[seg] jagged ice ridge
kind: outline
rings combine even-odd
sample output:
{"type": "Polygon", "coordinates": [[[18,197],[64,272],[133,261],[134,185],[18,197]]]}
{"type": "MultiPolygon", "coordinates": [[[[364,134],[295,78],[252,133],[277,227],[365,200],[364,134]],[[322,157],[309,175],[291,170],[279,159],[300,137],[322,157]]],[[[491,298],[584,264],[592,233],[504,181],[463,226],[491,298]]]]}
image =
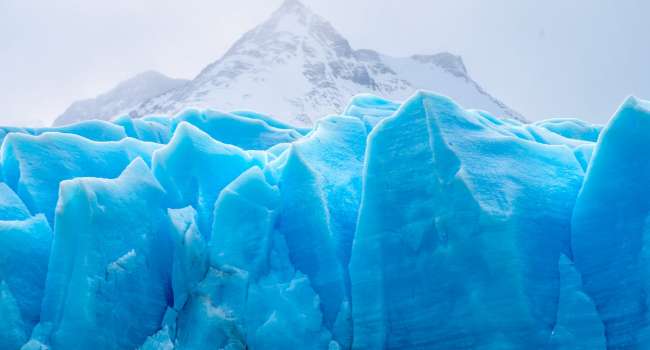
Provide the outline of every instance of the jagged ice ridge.
{"type": "Polygon", "coordinates": [[[253,112],[222,113],[210,110],[188,110],[174,116],[85,122],[61,128],[35,129],[5,128],[1,149],[0,218],[0,349],[457,349],[641,349],[650,347],[649,192],[646,183],[650,173],[650,102],[628,98],[605,128],[575,119],[556,119],[529,124],[463,108],[446,97],[420,91],[401,104],[366,95],[356,96],[341,114],[324,118],[311,129],[299,129],[253,112]]]}

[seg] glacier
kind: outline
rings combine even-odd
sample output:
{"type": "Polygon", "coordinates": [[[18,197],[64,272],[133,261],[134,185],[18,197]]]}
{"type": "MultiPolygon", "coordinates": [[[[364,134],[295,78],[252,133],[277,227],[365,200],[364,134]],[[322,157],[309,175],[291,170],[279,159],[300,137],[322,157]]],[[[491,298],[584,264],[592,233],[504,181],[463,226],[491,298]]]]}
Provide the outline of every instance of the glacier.
{"type": "Polygon", "coordinates": [[[339,114],[321,118],[313,128],[298,128],[257,112],[187,109],[173,116],[153,115],[135,120],[126,115],[111,121],[86,121],[58,128],[0,128],[0,349],[165,349],[644,349],[650,347],[650,202],[645,182],[650,175],[650,103],[631,97],[623,103],[606,127],[575,119],[554,119],[531,123],[498,118],[483,111],[464,108],[450,98],[423,91],[400,103],[365,94],[355,96],[339,114]]]}

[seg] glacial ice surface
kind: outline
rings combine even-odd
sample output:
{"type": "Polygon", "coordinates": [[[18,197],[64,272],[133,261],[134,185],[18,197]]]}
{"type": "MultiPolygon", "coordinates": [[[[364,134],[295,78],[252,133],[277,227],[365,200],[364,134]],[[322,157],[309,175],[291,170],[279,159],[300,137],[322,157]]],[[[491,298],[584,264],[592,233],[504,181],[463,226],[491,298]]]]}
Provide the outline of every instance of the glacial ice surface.
{"type": "Polygon", "coordinates": [[[421,91],[401,104],[369,95],[357,95],[341,113],[321,119],[312,130],[296,128],[265,115],[247,111],[187,110],[175,116],[121,117],[111,122],[90,121],[58,128],[29,129],[1,128],[0,160],[0,349],[144,349],[148,350],[225,349],[642,349],[650,347],[650,190],[646,184],[650,174],[650,103],[629,98],[605,127],[574,119],[555,119],[528,124],[461,107],[451,99],[421,91]]]}

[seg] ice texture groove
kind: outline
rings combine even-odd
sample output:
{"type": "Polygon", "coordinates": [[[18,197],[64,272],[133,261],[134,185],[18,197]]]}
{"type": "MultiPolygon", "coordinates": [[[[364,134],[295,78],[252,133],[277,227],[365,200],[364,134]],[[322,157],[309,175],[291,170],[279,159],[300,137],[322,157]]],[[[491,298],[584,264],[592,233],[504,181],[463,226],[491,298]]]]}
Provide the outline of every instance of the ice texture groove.
{"type": "Polygon", "coordinates": [[[420,91],[404,101],[391,101],[367,94],[358,95],[337,115],[324,116],[311,128],[299,128],[253,111],[185,110],[173,116],[123,117],[110,122],[88,121],[59,128],[36,129],[2,128],[0,167],[0,349],[48,350],[105,349],[113,350],[276,349],[644,349],[650,346],[650,242],[650,188],[650,102],[628,98],[605,127],[576,119],[552,119],[529,124],[461,106],[449,97],[420,91]]]}

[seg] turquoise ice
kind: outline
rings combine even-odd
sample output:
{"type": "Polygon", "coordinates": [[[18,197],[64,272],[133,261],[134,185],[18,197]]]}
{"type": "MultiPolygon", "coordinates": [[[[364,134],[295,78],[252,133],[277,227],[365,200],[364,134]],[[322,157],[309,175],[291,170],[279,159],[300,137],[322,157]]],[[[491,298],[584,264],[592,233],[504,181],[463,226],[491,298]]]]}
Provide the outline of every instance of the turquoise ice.
{"type": "Polygon", "coordinates": [[[369,95],[355,96],[339,115],[324,116],[311,129],[297,128],[253,111],[222,112],[190,109],[173,116],[120,117],[111,122],[86,122],[58,128],[2,128],[0,158],[0,349],[168,349],[643,349],[650,346],[649,193],[646,183],[650,173],[650,103],[630,97],[605,127],[576,119],[554,119],[527,124],[459,106],[450,98],[422,91],[405,101],[396,102],[369,95]]]}

